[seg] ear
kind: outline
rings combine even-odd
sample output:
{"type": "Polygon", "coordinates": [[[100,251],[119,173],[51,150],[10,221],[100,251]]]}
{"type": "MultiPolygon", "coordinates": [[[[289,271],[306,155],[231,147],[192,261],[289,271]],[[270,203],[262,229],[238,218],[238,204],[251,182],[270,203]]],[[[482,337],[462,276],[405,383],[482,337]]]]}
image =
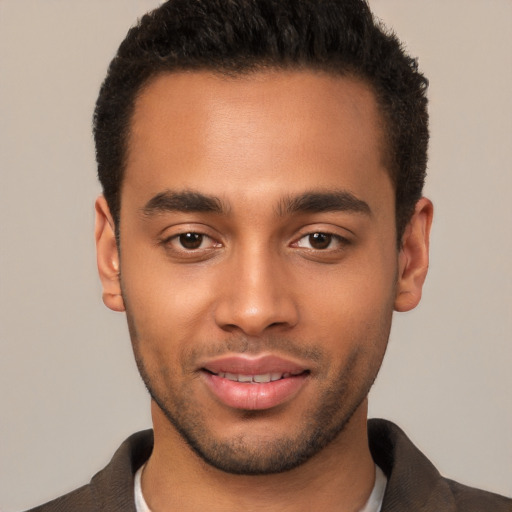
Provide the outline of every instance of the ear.
{"type": "Polygon", "coordinates": [[[403,312],[411,310],[416,307],[421,298],[423,284],[427,274],[429,262],[429,239],[433,213],[433,206],[431,201],[426,198],[421,198],[416,204],[414,213],[405,230],[402,240],[402,244],[399,253],[399,272],[394,307],[395,311],[403,312]]]}
{"type": "Polygon", "coordinates": [[[95,203],[96,220],[95,223],[95,233],[97,257],[97,263],[100,279],[102,284],[103,292],[102,298],[105,305],[112,310],[120,312],[125,310],[124,304],[121,292],[119,262],[119,254],[115,236],[115,226],[108,206],[104,196],[99,196],[95,203]]]}

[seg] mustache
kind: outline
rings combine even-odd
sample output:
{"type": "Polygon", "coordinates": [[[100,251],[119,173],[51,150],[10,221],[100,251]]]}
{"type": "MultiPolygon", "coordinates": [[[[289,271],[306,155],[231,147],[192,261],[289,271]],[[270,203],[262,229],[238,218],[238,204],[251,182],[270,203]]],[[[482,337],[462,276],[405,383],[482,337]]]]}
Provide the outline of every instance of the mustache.
{"type": "Polygon", "coordinates": [[[245,354],[255,356],[268,353],[316,363],[327,360],[323,350],[311,343],[303,344],[296,340],[286,337],[273,335],[255,338],[240,335],[236,335],[221,341],[199,343],[184,348],[181,359],[187,366],[201,359],[207,359],[219,357],[232,354],[245,354]]]}
{"type": "MultiPolygon", "coordinates": [[[[228,336],[224,340],[206,341],[199,341],[195,340],[182,348],[178,357],[183,369],[187,368],[192,372],[197,366],[197,361],[236,354],[245,354],[255,356],[271,353],[285,358],[290,357],[307,363],[320,364],[328,368],[332,363],[319,343],[309,342],[305,343],[285,335],[269,334],[259,337],[252,337],[239,333],[228,336]]],[[[131,309],[127,301],[125,299],[126,316],[130,335],[135,353],[139,353],[139,345],[145,342],[140,337],[131,309]]]]}

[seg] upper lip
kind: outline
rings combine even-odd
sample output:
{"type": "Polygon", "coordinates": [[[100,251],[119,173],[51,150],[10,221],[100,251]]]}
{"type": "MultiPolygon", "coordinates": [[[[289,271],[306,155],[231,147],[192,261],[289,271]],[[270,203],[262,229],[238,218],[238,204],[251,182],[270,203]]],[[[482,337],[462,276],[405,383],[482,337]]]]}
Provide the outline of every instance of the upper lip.
{"type": "Polygon", "coordinates": [[[243,355],[227,355],[207,361],[201,368],[215,374],[224,373],[251,375],[259,375],[271,373],[293,374],[297,375],[308,370],[307,367],[290,359],[274,355],[266,355],[254,357],[243,355]]]}

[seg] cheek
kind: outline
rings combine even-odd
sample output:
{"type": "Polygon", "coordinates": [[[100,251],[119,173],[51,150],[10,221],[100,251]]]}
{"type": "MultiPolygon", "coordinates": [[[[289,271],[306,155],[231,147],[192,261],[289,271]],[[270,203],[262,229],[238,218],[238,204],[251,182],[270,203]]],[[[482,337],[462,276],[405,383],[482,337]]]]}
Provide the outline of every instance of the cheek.
{"type": "Polygon", "coordinates": [[[179,322],[188,323],[192,322],[210,300],[213,288],[208,279],[208,273],[186,265],[178,265],[171,263],[160,248],[152,246],[146,248],[143,243],[132,246],[123,247],[121,262],[121,277],[123,288],[123,293],[131,304],[132,310],[137,312],[137,316],[154,325],[179,322]]]}
{"type": "Polygon", "coordinates": [[[396,262],[394,257],[382,252],[380,257],[360,258],[357,263],[324,268],[322,275],[310,273],[303,273],[302,282],[302,302],[301,315],[304,326],[309,326],[309,337],[330,345],[332,350],[342,356],[347,356],[356,346],[382,354],[385,349],[391,324],[396,284],[396,262]]]}
{"type": "Polygon", "coordinates": [[[338,320],[345,325],[364,323],[365,318],[379,317],[384,311],[392,310],[396,286],[396,259],[388,258],[360,258],[357,263],[349,262],[340,265],[324,267],[315,272],[302,272],[300,277],[301,283],[297,286],[302,289],[301,298],[303,313],[314,312],[314,317],[323,323],[329,324],[338,320]]]}
{"type": "Polygon", "coordinates": [[[140,252],[132,251],[136,255],[122,259],[121,266],[121,281],[123,297],[129,319],[130,331],[132,342],[143,359],[149,371],[155,371],[162,366],[174,360],[178,360],[179,356],[194,340],[207,338],[210,333],[205,324],[210,308],[212,287],[202,278],[202,285],[185,269],[179,273],[166,262],[153,261],[150,265],[150,259],[140,252]]]}

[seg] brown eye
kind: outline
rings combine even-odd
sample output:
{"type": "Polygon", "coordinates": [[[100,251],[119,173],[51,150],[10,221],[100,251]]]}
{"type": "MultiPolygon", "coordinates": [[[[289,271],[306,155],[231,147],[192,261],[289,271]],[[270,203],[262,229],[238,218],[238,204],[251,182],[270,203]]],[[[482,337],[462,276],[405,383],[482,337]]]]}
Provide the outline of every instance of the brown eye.
{"type": "Polygon", "coordinates": [[[198,259],[204,259],[212,256],[215,251],[222,248],[222,244],[211,237],[200,232],[192,231],[184,231],[166,238],[160,242],[169,256],[186,261],[195,261],[198,259]]]}
{"type": "Polygon", "coordinates": [[[203,235],[198,233],[189,232],[179,235],[179,242],[183,248],[190,250],[197,249],[201,247],[203,240],[203,235]]]}
{"type": "Polygon", "coordinates": [[[308,236],[309,245],[314,249],[320,250],[328,248],[331,244],[333,237],[333,235],[325,233],[313,233],[308,236]]]}
{"type": "Polygon", "coordinates": [[[339,235],[327,232],[322,232],[318,231],[304,235],[291,245],[296,247],[316,251],[332,252],[340,250],[349,245],[350,245],[350,241],[339,235]]]}

